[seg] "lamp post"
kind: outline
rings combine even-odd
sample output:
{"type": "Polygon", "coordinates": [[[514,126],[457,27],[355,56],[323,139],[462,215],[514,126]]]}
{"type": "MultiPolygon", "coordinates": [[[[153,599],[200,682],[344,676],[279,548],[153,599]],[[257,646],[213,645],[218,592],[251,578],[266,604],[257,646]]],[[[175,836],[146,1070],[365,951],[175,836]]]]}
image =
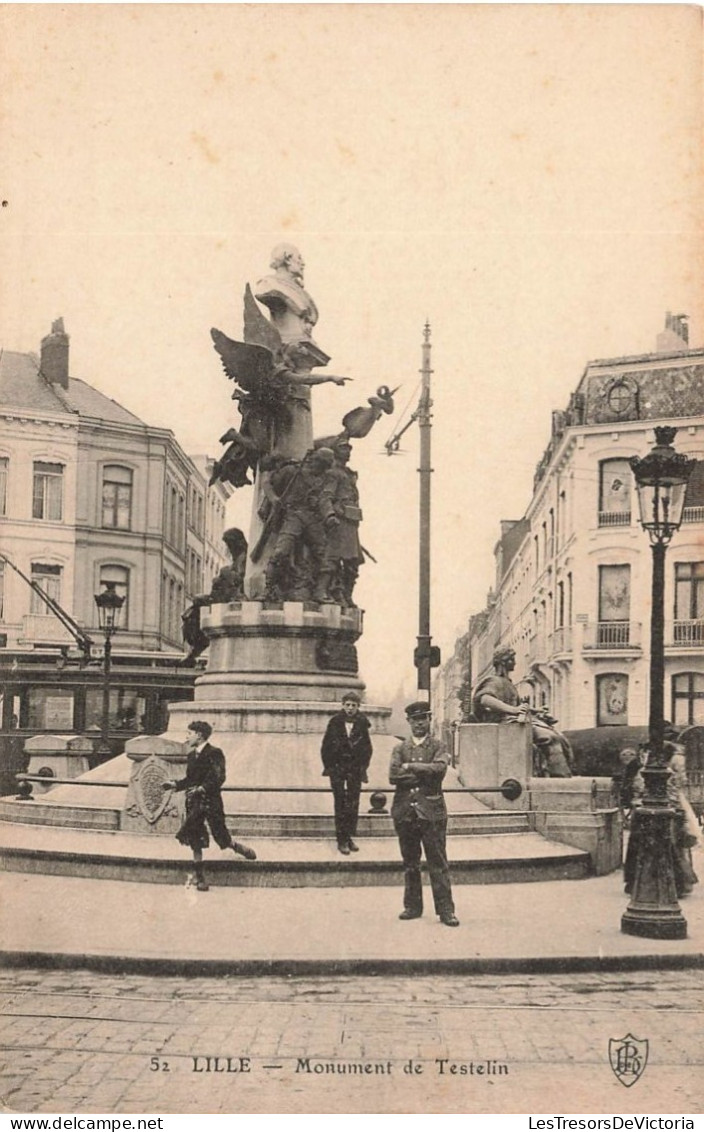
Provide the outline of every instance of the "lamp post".
{"type": "Polygon", "coordinates": [[[645,457],[629,460],[637,485],[641,525],[649,536],[653,554],[650,650],[649,758],[643,773],[645,788],[642,806],[635,812],[632,836],[637,837],[637,855],[631,899],[621,923],[622,932],[654,939],[684,939],[687,933],[687,924],[678,904],[673,863],[673,824],[675,813],[667,798],[668,769],[664,755],[664,598],[666,548],[681,523],[687,484],[695,462],[674,450],[672,445],[677,429],[673,427],[655,428],[656,445],[645,457]]]}
{"type": "Polygon", "coordinates": [[[108,581],[104,583],[105,589],[94,597],[98,612],[99,624],[105,638],[103,673],[103,696],[101,726],[101,739],[96,753],[106,756],[111,754],[109,742],[110,700],[111,640],[118,627],[119,617],[125,598],[117,594],[115,589],[116,583],[108,581]]]}

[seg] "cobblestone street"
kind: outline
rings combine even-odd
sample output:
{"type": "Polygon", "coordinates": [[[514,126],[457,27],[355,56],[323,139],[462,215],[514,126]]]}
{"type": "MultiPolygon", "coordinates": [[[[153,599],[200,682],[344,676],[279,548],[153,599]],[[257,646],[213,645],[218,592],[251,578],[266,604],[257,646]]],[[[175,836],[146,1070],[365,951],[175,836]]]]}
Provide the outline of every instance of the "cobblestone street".
{"type": "Polygon", "coordinates": [[[8,1112],[200,1113],[441,1112],[665,1112],[683,1114],[701,1111],[703,1091],[701,1023],[704,995],[700,971],[546,975],[299,978],[190,978],[105,975],[79,971],[40,971],[24,968],[0,973],[5,1053],[2,1071],[2,1100],[8,1112]],[[633,1087],[625,1089],[609,1067],[608,1044],[630,1033],[650,1043],[646,1070],[633,1087]]]}

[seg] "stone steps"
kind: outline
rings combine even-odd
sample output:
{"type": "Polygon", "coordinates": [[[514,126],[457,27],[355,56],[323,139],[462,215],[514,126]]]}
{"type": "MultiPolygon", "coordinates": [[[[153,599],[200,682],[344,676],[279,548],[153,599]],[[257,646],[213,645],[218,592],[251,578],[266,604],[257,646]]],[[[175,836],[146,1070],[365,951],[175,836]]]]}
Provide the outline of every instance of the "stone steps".
{"type": "MultiPolygon", "coordinates": [[[[81,805],[73,801],[69,804],[56,801],[52,790],[48,795],[39,795],[27,802],[6,798],[0,799],[0,821],[57,828],[71,828],[109,832],[121,831],[121,806],[81,805]]],[[[238,836],[263,838],[334,838],[334,821],[332,813],[248,813],[228,814],[228,824],[238,836]]],[[[449,812],[448,833],[465,836],[527,832],[532,828],[530,816],[526,811],[489,810],[482,806],[465,812],[449,812]]],[[[362,813],[359,817],[359,836],[394,837],[393,823],[388,813],[362,813]]],[[[324,801],[332,808],[327,794],[324,801]]]]}
{"type": "MultiPolygon", "coordinates": [[[[44,826],[38,838],[36,824],[7,823],[0,825],[0,866],[6,871],[163,884],[185,884],[191,871],[189,855],[174,839],[44,826]]],[[[402,869],[395,838],[358,836],[359,853],[346,857],[338,853],[334,840],[315,837],[255,840],[258,861],[249,862],[211,846],[204,858],[209,883],[215,886],[256,887],[308,887],[401,885],[402,869]]],[[[492,884],[580,878],[591,874],[589,853],[547,840],[533,832],[453,835],[447,839],[454,884],[492,884]]]]}

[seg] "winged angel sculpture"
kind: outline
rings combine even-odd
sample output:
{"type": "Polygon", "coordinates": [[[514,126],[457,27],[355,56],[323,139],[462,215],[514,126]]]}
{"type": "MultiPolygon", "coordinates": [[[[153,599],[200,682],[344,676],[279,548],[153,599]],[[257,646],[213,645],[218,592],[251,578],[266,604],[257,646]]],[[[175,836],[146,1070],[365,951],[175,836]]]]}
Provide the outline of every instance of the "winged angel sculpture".
{"type": "MultiPolygon", "coordinates": [[[[227,376],[236,384],[233,394],[242,416],[240,429],[230,428],[220,440],[229,446],[214,467],[213,480],[223,480],[238,488],[252,482],[248,473],[256,473],[260,460],[267,455],[299,460],[312,448],[313,438],[310,392],[312,386],[329,382],[343,386],[350,378],[331,375],[314,375],[311,369],[327,365],[329,358],[312,339],[312,331],[319,316],[315,302],[303,286],[304,265],[300,252],[293,245],[281,244],[274,249],[270,265],[274,272],[256,284],[256,298],[248,284],[244,296],[244,342],[234,341],[217,328],[210,331],[227,376]],[[256,299],[270,310],[271,321],[263,314],[256,299]]],[[[382,385],[366,407],[353,409],[343,418],[340,439],[362,438],[382,414],[393,412],[392,390],[382,385]]]]}
{"type": "MultiPolygon", "coordinates": [[[[272,478],[286,464],[296,473],[306,459],[321,443],[334,449],[353,438],[365,437],[383,413],[393,413],[393,391],[382,385],[365,406],[352,409],[343,417],[341,430],[336,436],[314,442],[310,387],[328,382],[343,385],[351,378],[313,373],[313,368],[326,366],[330,359],[311,337],[318,318],[317,306],[303,286],[303,260],[297,248],[284,243],[273,250],[271,262],[272,273],[257,282],[254,290],[247,284],[244,295],[244,341],[235,341],[216,328],[210,333],[228,378],[234,382],[233,398],[237,403],[242,418],[238,428],[230,428],[220,439],[227,447],[214,466],[211,482],[224,481],[237,488],[255,483],[246,592],[253,598],[265,591],[267,563],[274,549],[276,524],[266,517],[277,500],[272,478]],[[270,319],[262,311],[259,302],[269,310],[270,319]]],[[[281,499],[273,510],[278,517],[286,509],[281,499]]]]}
{"type": "MultiPolygon", "coordinates": [[[[350,378],[311,374],[311,365],[320,363],[305,339],[284,343],[277,327],[262,314],[247,284],[244,300],[244,342],[233,341],[218,329],[211,329],[211,335],[227,376],[236,384],[232,398],[237,401],[242,419],[240,429],[231,428],[220,440],[229,446],[214,468],[212,481],[223,480],[238,488],[250,483],[249,470],[256,472],[259,461],[265,455],[279,455],[294,458],[303,456],[309,444],[300,451],[291,451],[291,443],[301,430],[295,426],[301,413],[310,415],[309,387],[327,382],[343,385],[350,378]]],[[[302,430],[304,434],[312,435],[312,421],[302,430]]]]}

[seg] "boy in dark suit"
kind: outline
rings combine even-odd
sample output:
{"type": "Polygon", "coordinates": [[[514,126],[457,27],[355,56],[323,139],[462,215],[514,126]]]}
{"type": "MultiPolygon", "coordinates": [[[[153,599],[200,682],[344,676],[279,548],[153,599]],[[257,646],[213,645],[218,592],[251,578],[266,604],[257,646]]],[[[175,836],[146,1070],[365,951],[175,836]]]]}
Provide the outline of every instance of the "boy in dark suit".
{"type": "Polygon", "coordinates": [[[186,792],[186,816],[175,837],[183,844],[191,847],[195,864],[196,884],[198,891],[208,891],[209,887],[204,877],[202,861],[203,857],[202,850],[209,845],[208,825],[216,842],[221,849],[230,849],[249,860],[256,860],[256,853],[252,849],[232,839],[226,825],[221,789],[226,777],[225,757],[222,750],[210,744],[208,740],[212,732],[211,726],[205,721],[194,721],[189,725],[188,752],[185,778],[164,782],[163,789],[186,792]]]}
{"type": "Polygon", "coordinates": [[[321,746],[321,755],[323,763],[323,775],[329,777],[334,800],[335,827],[338,849],[344,856],[359,850],[353,839],[357,829],[361,784],[367,781],[367,771],[372,754],[372,746],[369,733],[371,725],[369,720],[360,710],[361,699],[356,691],[345,692],[342,701],[342,710],[337,712],[329,721],[321,746]]]}

